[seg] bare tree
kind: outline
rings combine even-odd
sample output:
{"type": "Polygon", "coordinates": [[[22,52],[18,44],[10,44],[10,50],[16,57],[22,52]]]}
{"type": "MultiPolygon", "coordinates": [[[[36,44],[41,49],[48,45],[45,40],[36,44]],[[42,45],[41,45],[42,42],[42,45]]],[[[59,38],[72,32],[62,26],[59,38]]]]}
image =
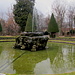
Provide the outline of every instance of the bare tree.
{"type": "Polygon", "coordinates": [[[50,20],[50,15],[48,13],[48,15],[45,19],[45,21],[47,26],[47,28],[50,20]]]}
{"type": "Polygon", "coordinates": [[[46,24],[45,19],[43,14],[35,8],[33,11],[33,23],[35,24],[32,24],[36,26],[36,30],[38,31],[42,31],[42,28],[46,26],[46,24]]]}
{"type": "Polygon", "coordinates": [[[75,19],[74,21],[75,13],[75,7],[70,6],[68,9],[68,14],[67,14],[69,26],[70,30],[72,30],[74,26],[74,23],[75,19]]]}
{"type": "Polygon", "coordinates": [[[52,7],[52,10],[56,18],[57,22],[59,26],[60,35],[62,35],[62,29],[65,16],[66,10],[66,6],[63,4],[66,2],[62,2],[59,0],[60,1],[55,1],[52,7]]]}
{"type": "Polygon", "coordinates": [[[4,19],[4,13],[2,12],[0,12],[0,19],[4,19]]]}
{"type": "Polygon", "coordinates": [[[13,13],[9,11],[8,12],[7,14],[8,18],[5,24],[6,30],[6,34],[11,35],[16,35],[19,31],[19,27],[16,23],[13,17],[13,13]]]}

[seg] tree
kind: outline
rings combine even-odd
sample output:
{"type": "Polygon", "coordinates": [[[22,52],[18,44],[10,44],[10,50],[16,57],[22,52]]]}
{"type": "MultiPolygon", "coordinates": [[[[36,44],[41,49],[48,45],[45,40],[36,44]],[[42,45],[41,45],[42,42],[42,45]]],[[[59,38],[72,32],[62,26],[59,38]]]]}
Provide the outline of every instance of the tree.
{"type": "Polygon", "coordinates": [[[50,21],[48,25],[48,32],[52,33],[51,34],[50,36],[53,38],[55,37],[55,33],[58,32],[59,32],[58,25],[56,22],[56,21],[54,17],[53,13],[52,13],[50,21]]]}
{"type": "Polygon", "coordinates": [[[62,1],[60,0],[57,1],[55,0],[53,6],[52,5],[53,12],[55,15],[57,23],[58,21],[59,31],[60,35],[62,35],[62,30],[64,23],[63,25],[65,18],[66,9],[66,5],[65,2],[66,4],[65,0],[62,1]]]}
{"type": "Polygon", "coordinates": [[[75,10],[74,11],[75,7],[74,5],[73,7],[72,6],[68,7],[69,9],[68,10],[67,17],[68,21],[69,29],[72,30],[74,26],[74,22],[75,10]]]}
{"type": "Polygon", "coordinates": [[[0,32],[2,32],[2,27],[0,22],[0,32]]]}
{"type": "Polygon", "coordinates": [[[28,16],[28,17],[25,29],[26,32],[32,32],[32,17],[30,13],[28,16]]]}
{"type": "Polygon", "coordinates": [[[9,11],[8,11],[6,15],[8,16],[8,18],[6,22],[5,21],[5,25],[6,31],[5,31],[7,35],[17,35],[19,32],[20,28],[16,22],[14,20],[13,13],[9,11]]]}
{"type": "Polygon", "coordinates": [[[16,2],[16,5],[14,5],[14,11],[13,9],[14,17],[14,18],[17,24],[19,24],[20,28],[21,26],[21,29],[22,33],[25,29],[26,23],[28,16],[29,12],[30,13],[32,14],[33,12],[34,0],[16,0],[17,4],[16,2]]]}
{"type": "Polygon", "coordinates": [[[1,27],[0,27],[2,31],[1,32],[2,35],[4,35],[6,31],[5,30],[5,20],[1,18],[0,21],[1,27]]]}

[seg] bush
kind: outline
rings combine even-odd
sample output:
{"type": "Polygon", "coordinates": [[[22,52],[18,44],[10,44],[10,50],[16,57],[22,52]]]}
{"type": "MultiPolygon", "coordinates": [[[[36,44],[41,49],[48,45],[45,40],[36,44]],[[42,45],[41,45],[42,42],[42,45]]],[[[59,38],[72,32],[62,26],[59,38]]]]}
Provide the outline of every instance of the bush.
{"type": "Polygon", "coordinates": [[[46,32],[45,30],[44,35],[48,35],[49,34],[47,30],[46,32]]]}
{"type": "Polygon", "coordinates": [[[2,27],[0,22],[0,32],[2,32],[2,27]]]}
{"type": "Polygon", "coordinates": [[[48,35],[52,38],[55,38],[56,37],[55,33],[52,33],[48,35]]]}
{"type": "Polygon", "coordinates": [[[70,35],[70,32],[67,32],[67,35],[70,35]]]}
{"type": "Polygon", "coordinates": [[[71,35],[75,34],[75,30],[70,30],[71,35]]]}
{"type": "Polygon", "coordinates": [[[59,32],[58,24],[57,23],[55,18],[53,14],[51,16],[50,22],[49,22],[47,31],[50,32],[59,32]]]}
{"type": "Polygon", "coordinates": [[[55,33],[59,32],[59,30],[58,25],[54,16],[53,13],[52,13],[50,21],[48,25],[48,29],[47,30],[50,34],[51,32],[50,36],[51,38],[55,38],[55,33]]]}
{"type": "Polygon", "coordinates": [[[25,30],[27,32],[32,32],[32,15],[29,13],[26,25],[25,30]]]}

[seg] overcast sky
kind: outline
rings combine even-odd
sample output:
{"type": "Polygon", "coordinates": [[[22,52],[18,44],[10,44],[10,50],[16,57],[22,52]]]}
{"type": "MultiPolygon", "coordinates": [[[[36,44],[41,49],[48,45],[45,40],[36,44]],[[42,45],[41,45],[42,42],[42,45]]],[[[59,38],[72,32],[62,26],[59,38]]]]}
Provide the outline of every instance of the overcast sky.
{"type": "MultiPolygon", "coordinates": [[[[51,5],[52,5],[54,0],[36,0],[36,5],[35,5],[38,10],[44,14],[48,14],[51,13],[51,5]]],[[[16,3],[15,0],[0,0],[0,18],[2,14],[5,15],[7,11],[11,9],[12,5],[16,3]]],[[[75,5],[75,0],[64,0],[66,1],[67,1],[68,4],[74,3],[75,5]]],[[[56,0],[56,1],[57,1],[58,0],[56,0]]],[[[62,1],[63,1],[63,0],[62,0],[62,1]]]]}
{"type": "Polygon", "coordinates": [[[51,6],[54,0],[36,0],[36,2],[35,6],[38,10],[44,14],[47,14],[51,12],[51,6]]]}
{"type": "Polygon", "coordinates": [[[16,0],[0,0],[0,17],[4,17],[5,18],[7,16],[5,16],[9,9],[11,11],[10,9],[12,8],[13,4],[17,3],[14,1],[16,0]],[[2,15],[3,15],[4,16],[2,16],[2,15]]]}

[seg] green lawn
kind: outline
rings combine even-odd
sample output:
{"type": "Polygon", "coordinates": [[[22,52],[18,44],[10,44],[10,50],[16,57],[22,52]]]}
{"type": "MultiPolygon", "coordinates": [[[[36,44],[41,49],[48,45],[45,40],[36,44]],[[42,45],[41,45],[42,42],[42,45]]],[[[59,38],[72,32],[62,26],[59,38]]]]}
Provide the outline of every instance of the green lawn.
{"type": "Polygon", "coordinates": [[[67,39],[71,39],[75,38],[75,36],[71,36],[73,37],[55,37],[58,38],[65,39],[63,38],[67,39]]]}
{"type": "Polygon", "coordinates": [[[7,42],[16,41],[14,40],[18,37],[16,36],[0,36],[0,42],[7,42]]]}
{"type": "MultiPolygon", "coordinates": [[[[57,39],[49,39],[49,42],[58,42],[58,43],[69,43],[69,44],[75,44],[75,41],[70,41],[71,39],[75,39],[74,37],[58,37],[57,39]],[[62,39],[70,39],[70,40],[67,40],[67,41],[62,39]],[[56,40],[61,38],[61,40],[56,40]]],[[[0,38],[4,38],[4,39],[0,39],[0,41],[8,41],[9,42],[9,41],[15,41],[16,36],[0,36],[0,38]]],[[[49,74],[49,75],[75,75],[75,72],[72,72],[72,73],[64,73],[64,74],[49,74]]],[[[30,74],[6,74],[6,75],[30,75],[30,74]]],[[[28,53],[30,53],[29,51],[28,53]]],[[[33,53],[31,53],[32,55],[33,53]]],[[[42,75],[42,74],[39,74],[42,75]]],[[[43,74],[46,75],[46,74],[43,74]]],[[[39,53],[39,52],[38,52],[39,53]]],[[[25,57],[24,57],[25,58],[25,57]]],[[[31,74],[32,75],[32,74],[31,74]]],[[[34,74],[33,75],[34,75],[34,74]]]]}
{"type": "Polygon", "coordinates": [[[16,38],[18,36],[0,36],[0,38],[16,38]]]}
{"type": "MultiPolygon", "coordinates": [[[[75,72],[71,72],[73,73],[69,73],[59,74],[48,74],[49,75],[75,75],[75,72]]],[[[5,74],[8,75],[35,75],[33,74],[5,74]]],[[[42,74],[45,75],[48,75],[46,74],[42,74]]],[[[39,75],[43,75],[41,74],[39,74],[39,75]]]]}
{"type": "Polygon", "coordinates": [[[49,41],[51,42],[64,43],[75,44],[75,37],[57,37],[55,38],[50,38],[49,41]]]}
{"type": "Polygon", "coordinates": [[[64,43],[75,43],[75,41],[71,41],[61,40],[48,40],[52,42],[64,43]]]}

